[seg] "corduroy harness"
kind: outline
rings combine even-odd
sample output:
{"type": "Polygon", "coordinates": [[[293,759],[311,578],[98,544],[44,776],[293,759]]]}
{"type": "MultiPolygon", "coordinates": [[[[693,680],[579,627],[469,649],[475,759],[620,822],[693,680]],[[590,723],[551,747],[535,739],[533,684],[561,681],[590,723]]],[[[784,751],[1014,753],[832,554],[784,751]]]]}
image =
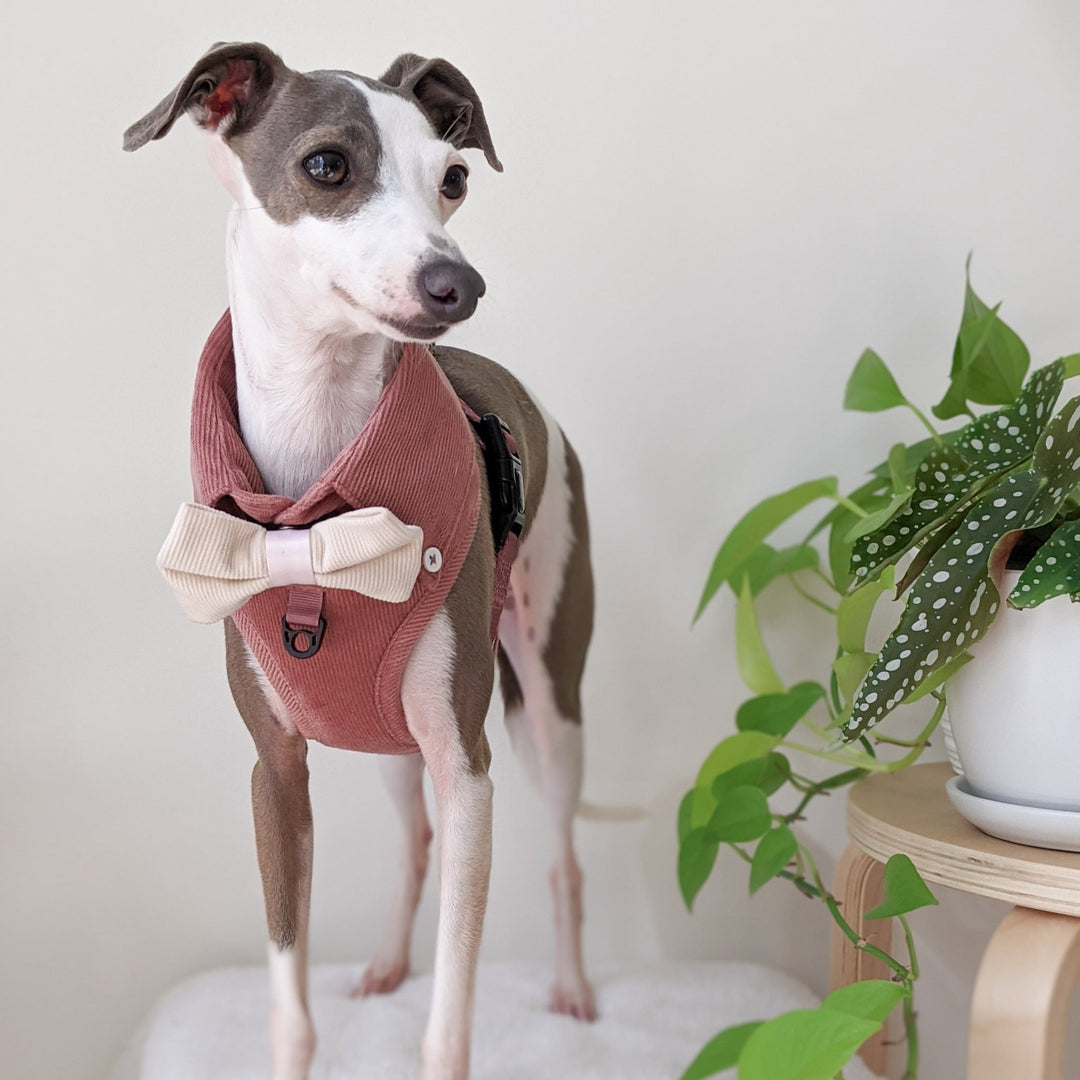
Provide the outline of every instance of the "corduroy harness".
{"type": "MultiPolygon", "coordinates": [[[[387,754],[414,753],[418,748],[407,727],[401,700],[402,675],[413,646],[446,599],[473,541],[481,502],[477,447],[483,446],[491,487],[497,557],[491,623],[494,640],[523,521],[522,477],[513,439],[495,416],[480,417],[458,397],[428,349],[406,343],[398,365],[363,430],[298,500],[267,493],[239,431],[230,313],[226,312],[207,340],[198,366],[192,414],[192,467],[197,513],[208,507],[267,528],[266,551],[294,537],[277,530],[302,530],[340,515],[363,517],[382,507],[398,532],[419,537],[414,526],[422,530],[422,559],[407,599],[393,602],[343,588],[306,584],[274,585],[272,573],[232,615],[238,629],[302,734],[332,747],[387,754]]],[[[175,588],[174,577],[162,561],[181,523],[180,515],[158,562],[175,588]]],[[[311,565],[293,580],[313,582],[311,565]]],[[[295,544],[289,544],[284,561],[295,558],[295,544]]]]}

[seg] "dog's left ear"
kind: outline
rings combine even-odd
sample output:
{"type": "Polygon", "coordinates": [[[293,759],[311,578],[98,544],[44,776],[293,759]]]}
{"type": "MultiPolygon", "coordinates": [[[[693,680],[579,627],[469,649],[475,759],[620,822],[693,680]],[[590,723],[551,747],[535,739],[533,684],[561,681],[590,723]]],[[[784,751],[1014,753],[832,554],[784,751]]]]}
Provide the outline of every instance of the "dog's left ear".
{"type": "Polygon", "coordinates": [[[496,155],[480,100],[474,88],[461,71],[443,59],[428,59],[412,54],[402,54],[381,77],[380,81],[411,96],[428,118],[438,136],[458,148],[481,148],[489,165],[497,171],[503,171],[503,167],[496,155]]]}

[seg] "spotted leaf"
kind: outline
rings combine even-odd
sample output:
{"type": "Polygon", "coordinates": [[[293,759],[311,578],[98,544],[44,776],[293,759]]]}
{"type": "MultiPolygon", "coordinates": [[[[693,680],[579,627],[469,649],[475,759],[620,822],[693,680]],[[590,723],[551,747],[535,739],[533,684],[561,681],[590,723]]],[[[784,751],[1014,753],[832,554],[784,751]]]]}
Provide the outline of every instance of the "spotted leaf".
{"type": "Polygon", "coordinates": [[[1048,599],[1068,593],[1072,595],[1080,590],[1080,521],[1070,521],[1059,527],[1043,545],[1021,575],[1019,581],[1008,599],[1010,605],[1019,608],[1032,608],[1048,599]]]}
{"type": "Polygon", "coordinates": [[[856,587],[871,580],[887,566],[894,563],[931,531],[946,516],[956,511],[978,486],[979,478],[970,477],[970,464],[952,448],[937,448],[925,457],[916,472],[913,492],[893,517],[872,532],[856,539],[851,553],[851,570],[856,587]]]}
{"type": "Polygon", "coordinates": [[[972,474],[977,477],[988,477],[1005,469],[1014,467],[1031,456],[1037,445],[1039,436],[1052,414],[1063,385],[1065,364],[1059,360],[1034,372],[1015,401],[1006,407],[983,415],[963,429],[954,445],[957,452],[970,463],[972,474]]]}
{"type": "Polygon", "coordinates": [[[855,699],[850,717],[844,726],[844,739],[853,739],[876,724],[927,677],[960,654],[987,630],[1001,603],[987,568],[996,544],[1029,509],[1045,481],[1032,471],[1004,478],[971,506],[959,528],[936,553],[912,587],[902,619],[877,657],[855,699]]]}
{"type": "Polygon", "coordinates": [[[1051,520],[1069,494],[1080,481],[1080,395],[1070,400],[1046,427],[1036,450],[1034,468],[1046,482],[1035,505],[1030,510],[1024,526],[1034,528],[1051,520]]]}
{"type": "Polygon", "coordinates": [[[923,459],[915,474],[915,490],[909,502],[895,517],[854,543],[851,560],[853,578],[858,585],[873,578],[882,568],[893,563],[968,504],[988,480],[1029,460],[1040,444],[1040,437],[1061,391],[1064,377],[1064,363],[1059,360],[1034,372],[1013,404],[982,416],[965,427],[950,446],[935,448],[923,459]]]}

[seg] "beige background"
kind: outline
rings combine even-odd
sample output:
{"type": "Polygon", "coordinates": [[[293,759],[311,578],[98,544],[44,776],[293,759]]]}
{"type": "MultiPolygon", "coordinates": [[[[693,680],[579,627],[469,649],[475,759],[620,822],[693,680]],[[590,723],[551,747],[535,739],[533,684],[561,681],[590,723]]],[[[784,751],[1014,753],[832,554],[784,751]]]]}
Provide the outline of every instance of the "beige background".
{"type": "MultiPolygon", "coordinates": [[[[691,634],[688,622],[715,545],[740,512],[763,494],[830,471],[855,484],[855,463],[919,432],[905,416],[859,417],[838,411],[844,380],[863,346],[874,343],[912,395],[927,402],[941,390],[961,302],[963,258],[973,248],[976,286],[1025,335],[1039,361],[1080,348],[1077,178],[1080,173],[1080,20],[1067,0],[983,0],[529,3],[148,3],[108,0],[99,5],[21,4],[4,12],[4,385],[0,437],[5,468],[0,791],[0,1045],[5,1076],[65,1080],[101,1077],[151,1001],[178,978],[213,965],[260,961],[265,943],[246,789],[253,751],[226,695],[218,631],[187,624],[159,579],[152,560],[187,485],[187,406],[198,347],[225,303],[221,236],[227,207],[189,123],[131,158],[120,153],[120,132],[168,91],[211,41],[262,38],[297,68],[346,67],[377,75],[400,50],[444,55],[462,67],[483,94],[505,176],[475,164],[471,198],[454,231],[490,285],[477,316],[453,338],[512,366],[563,421],[587,465],[601,611],[587,688],[588,797],[646,805],[650,817],[634,827],[582,826],[590,956],[599,967],[664,957],[757,957],[822,984],[826,923],[819,910],[776,885],[748,904],[745,869],[725,859],[690,918],[674,887],[674,814],[679,796],[745,695],[732,666],[732,607],[726,600],[691,634]]],[[[397,835],[371,759],[315,749],[312,756],[317,827],[313,954],[318,961],[368,957],[388,902],[397,835]]],[[[493,712],[497,814],[494,883],[483,953],[490,958],[545,957],[551,944],[541,822],[493,712]]],[[[924,1080],[959,1077],[970,975],[1001,908],[953,897],[916,923],[924,944],[924,1080]]],[[[769,627],[793,678],[813,671],[814,623],[769,627]]],[[[831,862],[843,842],[839,801],[806,827],[831,862]]],[[[418,962],[429,964],[434,910],[430,890],[420,919],[418,962]]]]}

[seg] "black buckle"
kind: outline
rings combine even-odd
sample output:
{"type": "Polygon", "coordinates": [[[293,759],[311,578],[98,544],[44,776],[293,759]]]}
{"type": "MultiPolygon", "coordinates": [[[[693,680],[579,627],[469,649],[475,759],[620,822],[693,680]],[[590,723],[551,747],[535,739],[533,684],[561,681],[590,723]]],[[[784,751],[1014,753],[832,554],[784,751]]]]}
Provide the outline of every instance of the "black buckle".
{"type": "Polygon", "coordinates": [[[473,422],[483,447],[491,500],[491,525],[496,552],[501,551],[511,533],[520,537],[525,521],[525,488],[522,464],[519,456],[511,451],[506,438],[511,429],[495,414],[489,412],[473,422]]]}
{"type": "Polygon", "coordinates": [[[320,617],[317,629],[313,631],[308,628],[292,629],[283,615],[281,621],[282,635],[284,647],[291,656],[298,659],[306,659],[315,655],[321,646],[326,628],[326,620],[320,617]],[[306,648],[300,649],[295,642],[300,635],[305,635],[308,640],[306,648]]]}

